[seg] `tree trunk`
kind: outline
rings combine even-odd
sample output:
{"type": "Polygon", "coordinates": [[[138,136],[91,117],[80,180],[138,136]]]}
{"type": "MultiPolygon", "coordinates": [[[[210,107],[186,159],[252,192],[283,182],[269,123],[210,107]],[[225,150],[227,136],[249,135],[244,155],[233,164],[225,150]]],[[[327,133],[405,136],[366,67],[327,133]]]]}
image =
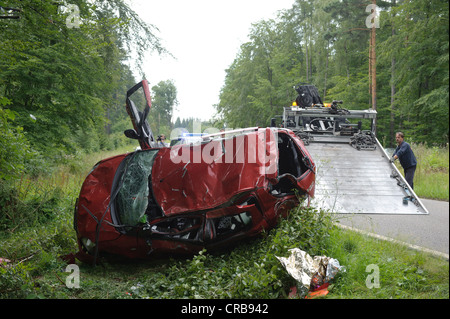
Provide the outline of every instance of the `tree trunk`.
{"type": "MultiPolygon", "coordinates": [[[[395,95],[396,91],[395,82],[395,72],[396,60],[394,56],[393,56],[391,60],[391,91],[390,112],[390,123],[389,142],[389,146],[393,146],[393,142],[395,138],[395,95]]],[[[392,18],[392,29],[391,36],[394,37],[395,35],[395,31],[394,22],[392,18]]],[[[392,0],[392,7],[396,7],[396,0],[392,0]]],[[[395,14],[392,16],[395,17],[395,14]]]]}

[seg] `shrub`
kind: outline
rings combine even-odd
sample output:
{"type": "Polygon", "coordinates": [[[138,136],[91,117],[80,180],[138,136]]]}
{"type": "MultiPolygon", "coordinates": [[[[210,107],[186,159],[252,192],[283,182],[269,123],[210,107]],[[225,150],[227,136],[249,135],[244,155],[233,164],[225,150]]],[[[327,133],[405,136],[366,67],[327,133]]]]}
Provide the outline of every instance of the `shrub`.
{"type": "Polygon", "coordinates": [[[268,299],[286,297],[291,286],[295,285],[295,281],[289,275],[275,256],[285,256],[289,254],[288,250],[297,247],[313,255],[326,253],[330,230],[333,226],[329,215],[324,212],[313,208],[298,207],[292,210],[287,219],[281,219],[276,228],[263,234],[262,238],[247,241],[228,251],[209,253],[204,250],[189,260],[173,261],[173,265],[165,271],[151,274],[147,280],[136,283],[132,287],[140,287],[134,297],[155,298],[259,298],[268,299]]]}
{"type": "Polygon", "coordinates": [[[25,160],[30,157],[30,148],[26,139],[23,133],[23,128],[19,126],[14,126],[12,123],[16,117],[16,113],[9,109],[4,109],[3,107],[11,103],[8,99],[0,97],[0,180],[8,180],[17,177],[23,172],[25,160]]]}

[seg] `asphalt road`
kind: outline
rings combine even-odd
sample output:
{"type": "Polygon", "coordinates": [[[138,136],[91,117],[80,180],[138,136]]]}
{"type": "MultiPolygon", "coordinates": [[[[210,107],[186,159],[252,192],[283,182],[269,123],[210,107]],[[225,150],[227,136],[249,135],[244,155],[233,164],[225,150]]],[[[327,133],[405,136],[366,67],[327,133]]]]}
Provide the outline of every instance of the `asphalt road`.
{"type": "Polygon", "coordinates": [[[343,214],[339,214],[338,217],[341,225],[369,233],[375,236],[396,240],[413,246],[418,249],[426,250],[448,259],[449,253],[449,202],[421,199],[422,202],[429,212],[429,215],[398,215],[376,214],[359,214],[355,215],[343,214]]]}

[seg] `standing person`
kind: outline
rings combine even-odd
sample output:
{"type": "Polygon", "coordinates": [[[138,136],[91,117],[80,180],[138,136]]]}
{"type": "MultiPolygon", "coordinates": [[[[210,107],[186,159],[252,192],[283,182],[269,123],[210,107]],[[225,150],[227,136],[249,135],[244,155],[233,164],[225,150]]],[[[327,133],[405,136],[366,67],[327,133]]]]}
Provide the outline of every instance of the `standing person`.
{"type": "Polygon", "coordinates": [[[400,163],[404,170],[405,178],[409,185],[413,190],[413,181],[416,168],[417,162],[416,158],[412,150],[410,145],[404,141],[404,134],[401,132],[396,132],[396,139],[397,147],[394,152],[391,160],[392,162],[399,158],[400,163]]]}
{"type": "Polygon", "coordinates": [[[159,135],[157,139],[157,143],[158,147],[168,147],[168,145],[165,141],[166,139],[164,134],[160,134],[162,135],[159,135]]]}

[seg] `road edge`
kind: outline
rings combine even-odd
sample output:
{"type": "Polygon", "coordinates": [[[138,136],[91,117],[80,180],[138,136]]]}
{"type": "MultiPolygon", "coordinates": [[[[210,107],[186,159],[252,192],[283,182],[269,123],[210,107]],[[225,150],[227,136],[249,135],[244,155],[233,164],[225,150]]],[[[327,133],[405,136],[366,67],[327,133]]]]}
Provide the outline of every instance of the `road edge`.
{"type": "Polygon", "coordinates": [[[344,225],[337,223],[333,223],[338,227],[339,227],[343,229],[353,231],[374,238],[398,244],[403,245],[411,249],[416,250],[430,254],[436,257],[442,258],[447,260],[448,262],[449,260],[449,254],[437,251],[427,248],[415,245],[414,245],[381,235],[376,234],[362,230],[349,226],[344,225]]]}

